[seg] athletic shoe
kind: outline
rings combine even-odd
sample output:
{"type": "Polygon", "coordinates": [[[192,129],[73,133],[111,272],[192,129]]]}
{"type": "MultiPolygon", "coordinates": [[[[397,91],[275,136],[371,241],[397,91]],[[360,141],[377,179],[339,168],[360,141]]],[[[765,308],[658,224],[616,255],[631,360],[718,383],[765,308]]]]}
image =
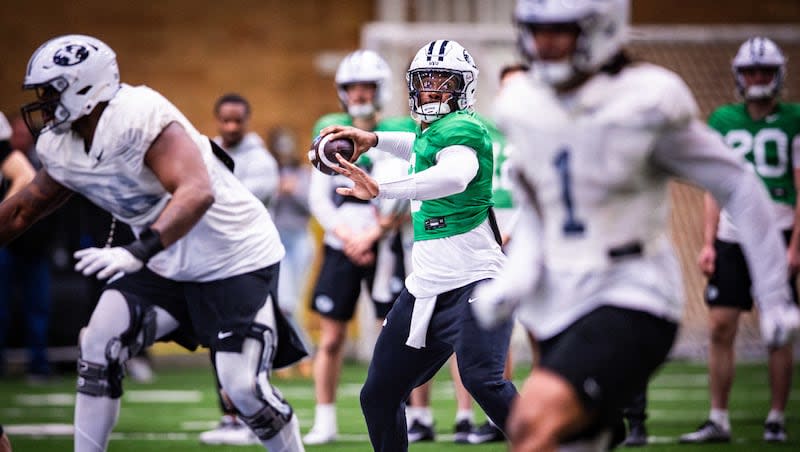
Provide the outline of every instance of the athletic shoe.
{"type": "Polygon", "coordinates": [[[334,430],[328,430],[314,426],[303,438],[303,443],[306,445],[317,445],[324,444],[336,441],[337,437],[337,432],[334,430]]]}
{"type": "Polygon", "coordinates": [[[248,445],[261,444],[259,440],[246,424],[236,417],[228,415],[224,415],[219,424],[215,429],[203,432],[199,436],[200,443],[214,445],[248,445]]]}
{"type": "Polygon", "coordinates": [[[435,437],[435,433],[432,425],[426,425],[422,424],[419,420],[414,420],[411,425],[408,429],[408,442],[411,443],[426,441],[434,441],[435,437]]]}
{"type": "Polygon", "coordinates": [[[126,372],[128,377],[133,381],[139,383],[148,384],[154,382],[155,376],[149,361],[145,358],[137,356],[129,359],[126,363],[126,372]]]}
{"type": "Polygon", "coordinates": [[[681,443],[702,443],[725,442],[730,442],[731,438],[730,431],[725,429],[718,424],[708,419],[706,422],[700,425],[696,431],[686,434],[680,436],[679,441],[681,443]]]}
{"type": "Polygon", "coordinates": [[[768,442],[787,442],[787,436],[784,423],[778,422],[766,422],[764,428],[764,440],[768,442]]]}
{"type": "Polygon", "coordinates": [[[490,442],[502,442],[506,440],[505,436],[501,430],[489,421],[488,421],[470,433],[468,437],[468,442],[471,444],[480,444],[490,442]]]}
{"type": "Polygon", "coordinates": [[[643,446],[647,445],[648,441],[647,431],[645,426],[643,422],[630,422],[630,430],[625,438],[624,445],[628,447],[636,447],[643,446]]]}
{"type": "Polygon", "coordinates": [[[454,442],[460,444],[469,444],[469,435],[475,427],[469,419],[463,419],[454,425],[454,442]]]}

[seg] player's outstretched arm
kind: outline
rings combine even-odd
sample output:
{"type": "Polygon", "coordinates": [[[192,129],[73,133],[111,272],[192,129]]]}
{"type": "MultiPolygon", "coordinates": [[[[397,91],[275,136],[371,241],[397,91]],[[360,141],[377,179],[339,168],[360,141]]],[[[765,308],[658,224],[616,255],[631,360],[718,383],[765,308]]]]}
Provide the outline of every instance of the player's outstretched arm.
{"type": "Polygon", "coordinates": [[[31,182],[23,187],[14,195],[0,203],[0,246],[4,246],[35,223],[50,214],[67,201],[73,192],[56,181],[43,169],[39,171],[31,182]]]}
{"type": "Polygon", "coordinates": [[[214,202],[214,198],[208,171],[198,147],[179,123],[173,122],[166,126],[160,135],[152,144],[145,156],[145,163],[154,173],[166,190],[172,193],[172,198],[150,228],[159,233],[162,245],[166,247],[180,239],[197,223],[214,202]]]}

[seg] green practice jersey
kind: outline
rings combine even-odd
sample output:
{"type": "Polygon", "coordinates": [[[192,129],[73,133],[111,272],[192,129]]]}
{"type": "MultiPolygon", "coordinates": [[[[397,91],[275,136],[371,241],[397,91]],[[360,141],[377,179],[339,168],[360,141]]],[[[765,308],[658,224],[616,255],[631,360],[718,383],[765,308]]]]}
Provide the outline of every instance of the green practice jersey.
{"type": "Polygon", "coordinates": [[[435,165],[437,153],[447,146],[460,145],[467,146],[475,150],[479,165],[477,174],[469,183],[463,192],[436,199],[420,201],[412,201],[412,214],[415,241],[427,240],[452,236],[470,231],[482,223],[487,218],[488,208],[492,206],[492,176],[493,164],[492,141],[486,128],[473,112],[459,111],[450,114],[434,122],[425,131],[418,131],[413,148],[411,166],[414,173],[421,172],[435,165]]]}
{"type": "Polygon", "coordinates": [[[776,110],[762,120],[754,120],[749,116],[744,103],[723,105],[711,114],[708,121],[710,126],[719,132],[724,137],[725,143],[750,163],[757,174],[765,184],[772,198],[776,202],[794,206],[796,201],[796,192],[794,180],[794,166],[793,145],[797,139],[800,144],[800,104],[792,103],[778,103],[776,110]]]}
{"type": "Polygon", "coordinates": [[[492,142],[493,154],[493,172],[492,197],[495,209],[509,209],[513,208],[510,174],[510,161],[508,157],[508,152],[507,141],[505,137],[491,120],[480,115],[475,115],[479,119],[488,130],[492,142]]]}

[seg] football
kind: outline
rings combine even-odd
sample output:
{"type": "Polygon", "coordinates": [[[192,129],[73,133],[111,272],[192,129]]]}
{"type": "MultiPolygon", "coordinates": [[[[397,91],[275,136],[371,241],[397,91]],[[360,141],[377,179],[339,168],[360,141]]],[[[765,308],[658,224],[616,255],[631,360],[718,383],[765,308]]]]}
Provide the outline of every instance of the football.
{"type": "Polygon", "coordinates": [[[330,140],[325,137],[317,136],[313,141],[310,149],[308,153],[309,160],[316,169],[327,175],[333,175],[338,174],[331,168],[334,166],[339,166],[336,154],[340,154],[345,160],[350,160],[354,154],[355,150],[354,142],[349,139],[340,139],[330,140]]]}

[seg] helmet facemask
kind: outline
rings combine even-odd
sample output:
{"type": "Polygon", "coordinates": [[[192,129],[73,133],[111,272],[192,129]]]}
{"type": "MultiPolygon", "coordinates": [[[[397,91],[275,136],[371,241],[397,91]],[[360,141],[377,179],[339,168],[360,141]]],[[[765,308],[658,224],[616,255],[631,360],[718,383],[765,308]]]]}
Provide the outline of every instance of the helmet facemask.
{"type": "Polygon", "coordinates": [[[409,104],[413,115],[422,122],[431,123],[454,111],[461,110],[467,107],[464,92],[466,86],[465,75],[471,76],[471,73],[464,74],[460,72],[444,69],[418,69],[408,72],[409,96],[409,104]],[[429,99],[423,99],[423,93],[429,93],[425,96],[429,99]]]}
{"type": "Polygon", "coordinates": [[[62,76],[46,83],[34,85],[25,85],[25,89],[34,90],[37,100],[24,105],[21,109],[22,116],[31,134],[35,137],[44,132],[51,130],[58,134],[64,133],[70,129],[70,112],[61,104],[61,93],[70,85],[62,76]]]}
{"type": "Polygon", "coordinates": [[[735,76],[738,93],[746,100],[762,100],[775,98],[779,93],[783,83],[784,73],[783,68],[779,66],[746,66],[744,67],[739,67],[735,69],[735,76]],[[749,71],[767,71],[773,73],[769,83],[764,84],[747,84],[745,73],[749,71]]]}

